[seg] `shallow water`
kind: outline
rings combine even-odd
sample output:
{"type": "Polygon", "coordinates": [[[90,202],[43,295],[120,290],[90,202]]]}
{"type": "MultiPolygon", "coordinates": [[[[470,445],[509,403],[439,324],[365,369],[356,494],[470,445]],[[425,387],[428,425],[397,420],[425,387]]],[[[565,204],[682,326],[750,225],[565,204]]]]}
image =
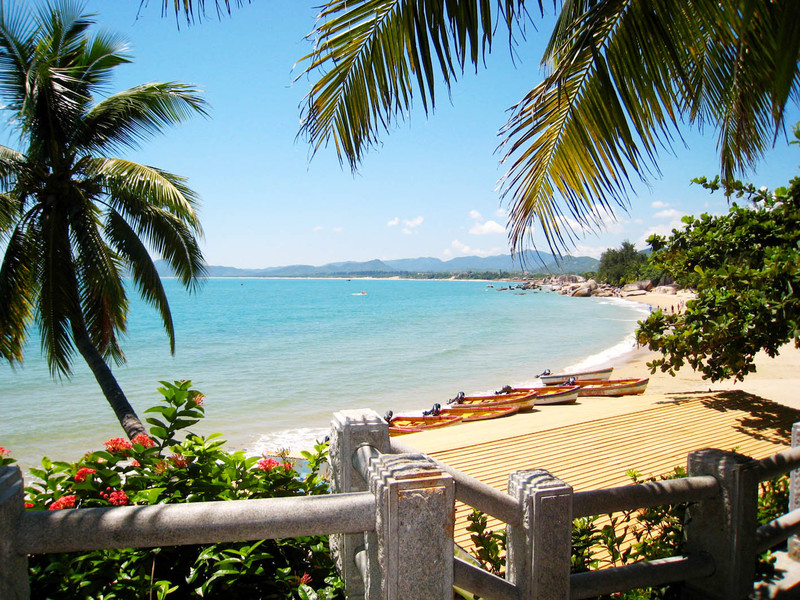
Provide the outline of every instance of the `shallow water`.
{"type": "MultiPolygon", "coordinates": [[[[177,348],[173,357],[156,312],[133,297],[128,335],[122,344],[129,363],[114,371],[140,417],[145,408],[158,403],[158,380],[190,379],[206,396],[206,419],[194,428],[199,433],[222,432],[231,445],[255,453],[278,448],[303,449],[324,435],[334,410],[369,407],[382,414],[387,410],[422,410],[462,392],[487,392],[510,384],[532,384],[541,370],[607,364],[632,347],[634,327],[647,308],[615,299],[571,298],[544,291],[522,293],[488,288],[486,282],[466,281],[210,279],[198,294],[186,294],[175,280],[165,280],[176,328],[177,348]]],[[[0,445],[10,449],[25,467],[45,455],[54,459],[74,460],[122,431],[80,356],[74,363],[74,378],[59,384],[50,378],[36,339],[30,342],[23,368],[0,367],[0,445]]]]}

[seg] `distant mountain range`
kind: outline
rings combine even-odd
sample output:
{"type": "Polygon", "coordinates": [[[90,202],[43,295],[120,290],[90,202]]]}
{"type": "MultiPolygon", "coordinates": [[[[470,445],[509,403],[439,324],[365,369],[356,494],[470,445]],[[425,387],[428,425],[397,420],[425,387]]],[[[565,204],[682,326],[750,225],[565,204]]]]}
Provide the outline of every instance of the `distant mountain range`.
{"type": "MultiPolygon", "coordinates": [[[[470,256],[456,258],[446,261],[430,257],[423,257],[414,259],[378,260],[359,262],[352,261],[331,263],[319,266],[305,265],[294,265],[256,269],[247,269],[232,267],[208,265],[208,275],[212,277],[306,277],[386,275],[396,275],[424,273],[505,271],[514,272],[526,271],[530,273],[583,273],[597,270],[599,263],[597,259],[585,256],[579,257],[565,256],[558,260],[551,254],[532,251],[526,251],[521,258],[514,259],[509,255],[499,255],[487,257],[470,256]]],[[[156,266],[161,276],[172,276],[171,272],[164,261],[157,261],[156,266]]]]}

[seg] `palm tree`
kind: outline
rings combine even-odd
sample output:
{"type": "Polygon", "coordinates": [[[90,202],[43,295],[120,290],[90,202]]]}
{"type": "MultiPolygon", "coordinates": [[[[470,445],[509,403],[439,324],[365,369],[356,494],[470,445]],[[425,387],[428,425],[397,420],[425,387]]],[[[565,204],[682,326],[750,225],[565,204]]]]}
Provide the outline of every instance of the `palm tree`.
{"type": "MultiPolygon", "coordinates": [[[[617,206],[627,206],[632,174],[644,181],[658,173],[657,154],[681,138],[680,126],[715,128],[722,176],[727,180],[752,168],[784,128],[785,106],[800,99],[800,3],[795,0],[564,0],[543,59],[544,80],[514,106],[502,132],[503,163],[510,164],[500,188],[510,207],[509,238],[513,252],[532,239],[533,226],[538,222],[551,249],[568,249],[575,236],[566,224],[567,215],[587,229],[595,228],[617,206]]],[[[469,64],[476,67],[499,33],[507,32],[509,46],[517,40],[528,17],[524,0],[330,0],[323,7],[314,34],[314,49],[306,58],[305,74],[314,80],[303,107],[301,131],[315,152],[330,143],[354,171],[364,155],[393,122],[404,118],[416,94],[427,112],[435,107],[437,85],[448,88],[469,64]]]]}
{"type": "Polygon", "coordinates": [[[174,353],[174,329],[167,299],[148,248],[164,257],[185,287],[193,289],[205,268],[197,238],[202,234],[195,208],[197,199],[183,177],[105,154],[138,146],[140,142],[195,114],[205,114],[205,104],[194,87],[178,83],[152,83],[135,87],[95,101],[96,94],[108,84],[115,67],[130,61],[120,38],[107,33],[89,34],[92,18],[82,13],[83,5],[66,0],[45,5],[35,13],[3,6],[0,15],[0,101],[10,114],[9,125],[19,136],[23,150],[0,146],[0,242],[6,246],[0,269],[0,353],[12,364],[23,360],[23,344],[32,325],[36,323],[51,374],[69,376],[75,348],[86,361],[129,438],[145,431],[106,361],[124,362],[117,336],[125,331],[128,306],[124,278],[129,276],[141,296],[159,311],[174,353]]]}

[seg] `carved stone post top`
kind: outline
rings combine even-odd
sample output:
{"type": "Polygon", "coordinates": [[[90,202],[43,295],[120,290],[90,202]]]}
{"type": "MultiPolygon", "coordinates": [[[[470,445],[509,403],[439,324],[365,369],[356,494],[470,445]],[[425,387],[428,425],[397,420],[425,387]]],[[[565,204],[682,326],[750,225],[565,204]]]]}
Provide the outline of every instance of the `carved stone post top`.
{"type": "Polygon", "coordinates": [[[750,464],[754,469],[757,468],[757,464],[751,457],[738,453],[730,451],[725,451],[713,448],[706,448],[704,449],[696,450],[689,453],[687,463],[688,471],[689,475],[711,475],[717,477],[724,477],[733,469],[737,469],[750,464]]]}
{"type": "Polygon", "coordinates": [[[522,493],[528,493],[532,490],[572,490],[571,486],[558,478],[545,469],[532,469],[530,470],[523,470],[510,473],[507,487],[509,495],[516,495],[522,493]]]}
{"type": "Polygon", "coordinates": [[[368,408],[361,409],[347,409],[335,412],[333,416],[333,423],[346,424],[367,424],[386,425],[386,423],[378,413],[372,409],[368,408]]]}
{"type": "Polygon", "coordinates": [[[371,462],[370,471],[373,476],[373,481],[379,481],[384,485],[390,481],[406,481],[430,479],[443,480],[453,480],[452,476],[444,472],[428,457],[422,454],[382,454],[371,462]]]}

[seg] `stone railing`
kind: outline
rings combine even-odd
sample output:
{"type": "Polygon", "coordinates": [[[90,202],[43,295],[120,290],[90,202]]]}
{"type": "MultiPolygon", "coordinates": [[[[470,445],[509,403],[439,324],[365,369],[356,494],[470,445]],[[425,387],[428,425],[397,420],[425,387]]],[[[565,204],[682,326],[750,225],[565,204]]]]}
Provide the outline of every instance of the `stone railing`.
{"type": "MultiPolygon", "coordinates": [[[[757,528],[756,505],[758,483],[800,467],[800,423],[793,428],[793,448],[758,462],[731,452],[707,449],[689,453],[687,478],[578,493],[544,469],[510,473],[507,495],[390,439],[387,425],[374,410],[336,412],[332,425],[330,455],[333,494],[326,496],[165,505],[81,509],[49,512],[24,510],[22,478],[18,467],[0,467],[0,600],[29,599],[27,554],[207,543],[330,534],[332,550],[350,598],[412,600],[451,599],[453,585],[486,599],[575,599],[681,581],[688,597],[744,599],[752,592],[755,555],[800,531],[796,470],[792,474],[791,512],[767,525],[757,528]],[[677,502],[691,502],[685,528],[687,555],[570,575],[571,531],[573,518],[677,502]],[[454,503],[457,499],[507,523],[507,571],[503,579],[453,556],[454,503]]],[[[790,539],[790,552],[796,552],[798,544],[790,539]]]]}

